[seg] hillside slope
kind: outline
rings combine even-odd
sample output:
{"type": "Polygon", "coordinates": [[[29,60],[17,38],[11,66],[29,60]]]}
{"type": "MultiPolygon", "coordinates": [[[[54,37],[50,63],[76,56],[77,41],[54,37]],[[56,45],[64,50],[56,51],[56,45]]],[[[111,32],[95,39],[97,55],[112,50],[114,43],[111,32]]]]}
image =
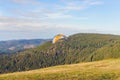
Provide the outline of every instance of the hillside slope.
{"type": "Polygon", "coordinates": [[[120,59],[110,59],[108,60],[99,61],[93,62],[81,63],[77,64],[65,65],[52,67],[41,69],[34,70],[22,72],[17,72],[13,73],[5,74],[0,75],[0,80],[120,80],[120,59]]]}
{"type": "MultiPolygon", "coordinates": [[[[117,41],[113,43],[107,45],[98,49],[92,53],[90,57],[92,61],[105,59],[112,58],[116,58],[120,57],[120,40],[118,41],[117,41]]],[[[89,59],[89,58],[88,57],[88,59],[89,59]]]]}
{"type": "Polygon", "coordinates": [[[11,56],[7,55],[0,56],[0,73],[12,72],[19,71],[29,70],[33,69],[42,68],[50,66],[61,65],[66,64],[70,64],[82,62],[88,62],[93,61],[106,59],[111,58],[120,58],[120,36],[113,35],[97,34],[74,34],[76,35],[69,36],[67,40],[60,40],[58,43],[54,44],[50,43],[52,42],[47,42],[44,44],[34,49],[26,50],[28,51],[21,52],[17,54],[9,55],[11,56]]]}

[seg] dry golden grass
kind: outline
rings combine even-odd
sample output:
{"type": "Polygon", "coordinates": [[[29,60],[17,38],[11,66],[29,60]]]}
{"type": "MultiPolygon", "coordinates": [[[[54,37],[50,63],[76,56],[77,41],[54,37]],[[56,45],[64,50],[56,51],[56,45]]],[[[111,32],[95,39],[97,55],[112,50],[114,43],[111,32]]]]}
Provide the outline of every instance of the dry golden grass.
{"type": "Polygon", "coordinates": [[[18,72],[5,74],[1,74],[0,76],[0,80],[120,80],[120,59],[108,59],[110,60],[105,60],[101,61],[91,62],[75,64],[67,65],[63,65],[51,67],[40,69],[28,71],[18,72]]]}

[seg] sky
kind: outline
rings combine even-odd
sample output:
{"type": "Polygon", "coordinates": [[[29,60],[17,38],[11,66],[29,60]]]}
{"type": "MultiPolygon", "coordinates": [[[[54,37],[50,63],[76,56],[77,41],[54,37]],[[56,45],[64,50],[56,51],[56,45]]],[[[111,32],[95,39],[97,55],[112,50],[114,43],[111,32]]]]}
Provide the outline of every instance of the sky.
{"type": "Polygon", "coordinates": [[[52,38],[56,35],[60,33],[62,33],[66,35],[70,35],[78,33],[94,33],[111,34],[115,34],[120,35],[120,0],[0,0],[0,41],[4,40],[21,39],[39,39],[44,38],[42,39],[52,38]]]}

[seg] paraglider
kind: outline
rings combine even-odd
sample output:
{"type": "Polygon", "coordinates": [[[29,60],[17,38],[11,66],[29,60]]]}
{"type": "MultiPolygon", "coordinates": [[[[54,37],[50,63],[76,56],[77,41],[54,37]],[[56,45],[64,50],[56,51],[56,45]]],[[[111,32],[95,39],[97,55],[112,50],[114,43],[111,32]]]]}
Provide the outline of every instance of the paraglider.
{"type": "Polygon", "coordinates": [[[60,40],[62,38],[67,39],[67,37],[63,34],[59,34],[57,35],[53,38],[52,43],[54,44],[60,40]]]}

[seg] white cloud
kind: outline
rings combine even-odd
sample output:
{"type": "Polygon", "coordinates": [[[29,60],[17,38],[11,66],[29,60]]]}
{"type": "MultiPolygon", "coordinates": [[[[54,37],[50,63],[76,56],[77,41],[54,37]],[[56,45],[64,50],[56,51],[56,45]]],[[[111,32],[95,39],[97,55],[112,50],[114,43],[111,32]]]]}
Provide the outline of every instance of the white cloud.
{"type": "Polygon", "coordinates": [[[71,18],[73,16],[66,14],[68,15],[66,15],[62,13],[49,13],[45,14],[47,18],[54,19],[58,19],[65,18],[63,19],[67,18],[71,18]]]}
{"type": "Polygon", "coordinates": [[[65,10],[71,11],[75,10],[73,11],[78,11],[79,9],[79,11],[87,8],[91,6],[103,4],[103,2],[99,0],[69,0],[71,1],[67,0],[61,0],[63,1],[65,5],[60,7],[62,8],[60,9],[65,10]]]}
{"type": "MultiPolygon", "coordinates": [[[[65,23],[53,23],[49,22],[45,21],[47,22],[43,21],[41,21],[37,20],[39,21],[35,20],[34,22],[34,19],[23,19],[19,18],[7,17],[5,16],[3,17],[4,16],[0,17],[0,30],[16,31],[29,31],[27,32],[34,31],[39,31],[48,29],[49,30],[60,29],[65,30],[63,29],[68,30],[81,30],[86,29],[86,28],[86,27],[81,26],[79,25],[80,26],[76,25],[73,25],[65,23]]],[[[87,30],[88,28],[87,26],[87,28],[87,30]]]]}
{"type": "Polygon", "coordinates": [[[85,3],[89,5],[99,5],[103,4],[103,1],[99,0],[84,0],[85,3]]]}
{"type": "MultiPolygon", "coordinates": [[[[45,19],[62,19],[71,18],[71,20],[74,16],[74,20],[76,16],[77,18],[77,15],[71,14],[70,13],[70,12],[75,11],[77,11],[75,12],[83,10],[91,6],[98,5],[103,2],[100,1],[98,0],[61,0],[63,1],[59,3],[61,4],[56,3],[58,4],[52,3],[54,4],[43,3],[41,3],[45,5],[37,5],[36,7],[36,4],[34,9],[29,8],[31,9],[27,8],[29,9],[19,9],[11,11],[14,13],[12,14],[17,14],[17,16],[29,18],[45,19]]],[[[12,0],[12,1],[20,3],[27,3],[31,2],[32,3],[33,1],[36,2],[36,0],[12,0]]]]}
{"type": "Polygon", "coordinates": [[[21,19],[6,17],[2,17],[4,18],[0,18],[0,30],[6,31],[4,30],[11,31],[21,31],[28,32],[32,32],[47,31],[45,30],[52,31],[57,31],[57,30],[62,32],[63,30],[63,32],[72,31],[80,31],[89,30],[93,29],[93,27],[81,25],[70,24],[64,23],[57,23],[43,22],[37,21],[39,22],[35,22],[31,20],[27,19],[21,19]]]}
{"type": "Polygon", "coordinates": [[[18,4],[24,5],[29,4],[36,5],[40,3],[39,1],[35,0],[9,0],[12,2],[18,4]]]}
{"type": "MultiPolygon", "coordinates": [[[[62,4],[56,4],[59,6],[55,6],[57,5],[55,4],[50,5],[50,4],[46,6],[47,5],[43,6],[39,5],[36,6],[35,4],[35,9],[28,8],[26,9],[19,9],[15,10],[15,9],[11,11],[14,16],[15,14],[15,17],[14,17],[0,16],[0,30],[6,30],[23,31],[36,31],[48,29],[52,28],[53,29],[59,28],[60,30],[60,28],[65,29],[76,30],[80,30],[91,29],[92,27],[89,28],[88,26],[83,27],[82,28],[80,24],[79,26],[74,24],[74,25],[69,24],[65,23],[67,24],[61,22],[55,23],[51,23],[51,19],[52,20],[57,20],[62,19],[60,20],[64,19],[79,20],[87,19],[87,17],[77,17],[77,15],[71,14],[68,13],[71,11],[79,11],[87,8],[88,7],[95,5],[98,5],[96,4],[101,3],[97,0],[74,0],[76,1],[72,0],[64,0],[64,1],[60,3],[62,4]],[[49,19],[50,21],[48,21],[49,19]]],[[[37,0],[10,0],[13,2],[17,4],[28,4],[37,3],[37,0]]]]}

